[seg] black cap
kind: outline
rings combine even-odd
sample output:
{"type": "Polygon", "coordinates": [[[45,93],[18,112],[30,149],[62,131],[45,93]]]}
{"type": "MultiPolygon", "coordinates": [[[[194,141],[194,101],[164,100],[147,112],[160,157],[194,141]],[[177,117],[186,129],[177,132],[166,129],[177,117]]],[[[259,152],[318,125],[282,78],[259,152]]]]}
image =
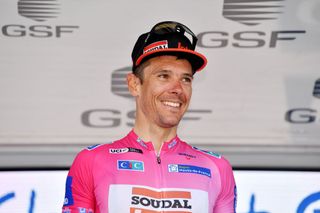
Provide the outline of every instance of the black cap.
{"type": "Polygon", "coordinates": [[[133,63],[133,73],[137,67],[145,61],[151,58],[162,55],[174,55],[188,60],[192,66],[194,72],[202,70],[207,64],[207,60],[205,56],[195,51],[197,39],[193,32],[185,26],[177,22],[166,21],[168,22],[161,22],[155,25],[150,32],[145,33],[140,35],[134,47],[131,55],[133,63]]]}

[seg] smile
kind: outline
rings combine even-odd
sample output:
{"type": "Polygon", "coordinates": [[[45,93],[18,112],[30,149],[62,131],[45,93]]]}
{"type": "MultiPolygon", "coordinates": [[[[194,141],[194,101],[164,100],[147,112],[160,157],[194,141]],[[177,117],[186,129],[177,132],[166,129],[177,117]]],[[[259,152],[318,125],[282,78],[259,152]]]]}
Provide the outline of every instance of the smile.
{"type": "Polygon", "coordinates": [[[163,103],[164,105],[176,108],[178,108],[182,105],[179,103],[175,102],[163,101],[163,103]]]}

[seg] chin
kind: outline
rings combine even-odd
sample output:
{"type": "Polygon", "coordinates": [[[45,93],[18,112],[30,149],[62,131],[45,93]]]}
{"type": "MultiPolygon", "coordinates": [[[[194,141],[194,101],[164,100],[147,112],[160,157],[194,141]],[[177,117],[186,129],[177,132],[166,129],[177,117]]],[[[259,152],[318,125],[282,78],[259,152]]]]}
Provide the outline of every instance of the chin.
{"type": "Polygon", "coordinates": [[[160,126],[164,128],[171,128],[175,127],[179,124],[180,120],[179,118],[179,120],[175,119],[176,120],[168,120],[160,122],[161,124],[160,126]]]}

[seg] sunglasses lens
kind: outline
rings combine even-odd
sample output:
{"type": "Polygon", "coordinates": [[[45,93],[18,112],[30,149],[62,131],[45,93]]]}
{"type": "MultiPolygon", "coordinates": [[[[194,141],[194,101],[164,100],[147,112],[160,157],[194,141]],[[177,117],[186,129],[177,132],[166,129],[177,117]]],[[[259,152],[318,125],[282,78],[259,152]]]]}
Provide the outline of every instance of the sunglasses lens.
{"type": "Polygon", "coordinates": [[[193,47],[194,48],[195,48],[197,40],[197,39],[194,33],[187,27],[179,23],[173,22],[162,22],[153,27],[154,28],[150,31],[153,33],[160,35],[171,33],[179,33],[185,36],[190,42],[193,47]]]}
{"type": "Polygon", "coordinates": [[[165,23],[161,23],[157,25],[153,28],[153,32],[157,33],[158,34],[164,34],[172,32],[176,32],[177,23],[176,25],[176,23],[166,22],[165,23]]]}

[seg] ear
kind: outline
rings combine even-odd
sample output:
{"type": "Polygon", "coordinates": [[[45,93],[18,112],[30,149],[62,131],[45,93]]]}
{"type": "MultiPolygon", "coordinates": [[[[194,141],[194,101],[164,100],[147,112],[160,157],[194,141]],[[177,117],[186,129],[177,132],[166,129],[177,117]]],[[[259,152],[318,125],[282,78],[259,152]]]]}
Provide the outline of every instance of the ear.
{"type": "Polygon", "coordinates": [[[130,92],[132,96],[137,97],[135,96],[139,96],[140,92],[140,87],[141,83],[139,78],[135,75],[132,73],[128,73],[127,76],[127,83],[129,91],[130,92]]]}

